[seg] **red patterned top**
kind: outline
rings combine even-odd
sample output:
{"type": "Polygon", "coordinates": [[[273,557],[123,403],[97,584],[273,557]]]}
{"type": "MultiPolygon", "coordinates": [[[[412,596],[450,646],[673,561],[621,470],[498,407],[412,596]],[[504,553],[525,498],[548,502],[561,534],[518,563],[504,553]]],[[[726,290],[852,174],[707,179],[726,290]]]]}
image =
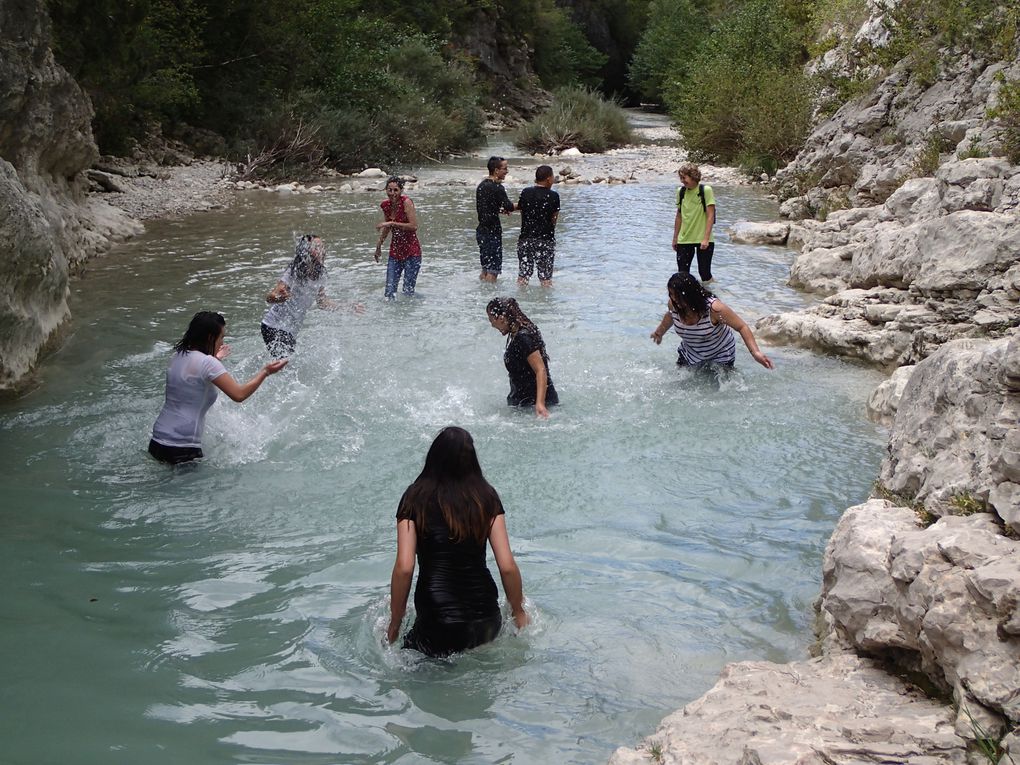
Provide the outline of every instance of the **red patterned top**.
{"type": "MultiPolygon", "coordinates": [[[[399,260],[405,260],[414,257],[421,257],[422,252],[416,231],[393,227],[391,231],[391,237],[389,257],[399,260]]],[[[405,208],[408,197],[401,194],[400,202],[394,214],[391,215],[391,203],[388,198],[380,204],[387,221],[405,223],[409,222],[407,216],[405,208]]]]}

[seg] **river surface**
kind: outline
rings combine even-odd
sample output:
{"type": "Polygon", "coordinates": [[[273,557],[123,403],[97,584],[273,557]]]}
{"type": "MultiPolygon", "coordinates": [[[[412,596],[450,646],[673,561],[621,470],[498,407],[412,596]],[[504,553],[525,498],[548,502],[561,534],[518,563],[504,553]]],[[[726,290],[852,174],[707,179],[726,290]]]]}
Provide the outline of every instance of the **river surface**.
{"type": "MultiPolygon", "coordinates": [[[[737,375],[717,390],[678,373],[672,335],[658,348],[648,338],[664,310],[666,280],[672,272],[673,179],[665,176],[633,185],[564,186],[554,288],[514,285],[516,222],[507,223],[505,270],[497,286],[479,284],[472,187],[424,186],[415,190],[425,254],[417,300],[382,301],[385,266],[371,260],[381,192],[292,196],[244,193],[230,209],[150,224],[146,234],[94,262],[72,289],[73,332],[43,366],[36,391],[0,406],[0,571],[6,594],[0,622],[0,762],[168,765],[230,763],[596,763],[653,731],[662,716],[707,691],[726,662],[749,659],[789,660],[805,656],[825,543],[842,509],[866,498],[881,457],[884,433],[864,418],[864,400],[882,376],[856,364],[788,348],[764,347],[777,369],[761,369],[738,341],[737,375]],[[521,634],[507,628],[495,643],[443,662],[384,645],[397,500],[418,473],[434,434],[453,423],[472,432],[486,476],[500,493],[534,623],[521,634]],[[327,291],[339,301],[364,303],[365,313],[310,311],[290,366],[239,406],[221,396],[207,418],[204,461],[178,470],[155,463],[145,451],[173,344],[197,309],[221,310],[228,319],[229,370],[246,380],[267,358],[258,330],[266,293],[291,255],[294,233],[319,232],[330,246],[327,291]],[[544,333],[562,403],[545,422],[505,406],[504,342],[483,314],[488,299],[514,294],[544,333]]],[[[766,313],[803,307],[810,299],[785,286],[792,251],[730,244],[721,231],[715,264],[718,294],[750,322],[766,313]]],[[[774,218],[776,206],[755,189],[717,186],[721,223],[774,218]]],[[[422,179],[485,174],[476,156],[421,173],[422,179]]],[[[513,177],[527,179],[538,161],[510,158],[513,177]]]]}

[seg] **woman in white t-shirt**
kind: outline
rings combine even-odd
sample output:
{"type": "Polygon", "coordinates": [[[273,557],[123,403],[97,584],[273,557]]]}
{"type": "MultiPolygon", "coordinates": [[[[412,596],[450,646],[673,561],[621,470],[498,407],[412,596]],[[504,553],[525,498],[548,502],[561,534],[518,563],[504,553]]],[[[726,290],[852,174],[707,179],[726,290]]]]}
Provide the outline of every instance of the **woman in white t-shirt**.
{"type": "Polygon", "coordinates": [[[235,402],[242,402],[258,389],[267,377],[281,370],[287,363],[286,359],[276,360],[267,364],[245,384],[238,383],[224,367],[221,360],[229,354],[229,347],[223,343],[226,323],[222,314],[202,310],[194,316],[183,338],[174,346],[175,352],[167,369],[165,403],[154,425],[148,451],[159,461],[175,464],[203,457],[201,439],[206,413],[215,401],[218,388],[235,402]]]}
{"type": "Polygon", "coordinates": [[[276,358],[288,356],[295,352],[296,336],[302,325],[308,309],[314,304],[321,309],[336,310],[337,304],[326,297],[323,285],[326,272],[324,262],[326,250],[323,240],[317,236],[306,233],[297,243],[294,259],[281,276],[277,284],[265,297],[270,306],[261,323],[261,332],[268,350],[276,358]]]}

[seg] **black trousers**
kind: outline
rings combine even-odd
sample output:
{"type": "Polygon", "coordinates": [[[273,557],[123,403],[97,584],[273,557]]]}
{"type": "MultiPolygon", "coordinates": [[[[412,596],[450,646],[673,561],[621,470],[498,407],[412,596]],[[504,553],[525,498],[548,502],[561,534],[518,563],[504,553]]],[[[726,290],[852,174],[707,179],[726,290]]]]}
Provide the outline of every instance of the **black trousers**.
{"type": "Polygon", "coordinates": [[[294,335],[286,331],[270,327],[263,323],[261,326],[261,333],[267,348],[272,356],[277,359],[287,357],[293,354],[296,346],[296,339],[294,335]]]}
{"type": "Polygon", "coordinates": [[[710,242],[707,248],[703,250],[699,248],[699,244],[676,244],[677,269],[679,273],[689,273],[692,262],[696,255],[698,265],[699,277],[702,282],[712,279],[711,264],[714,252],[715,242],[710,242]]]}

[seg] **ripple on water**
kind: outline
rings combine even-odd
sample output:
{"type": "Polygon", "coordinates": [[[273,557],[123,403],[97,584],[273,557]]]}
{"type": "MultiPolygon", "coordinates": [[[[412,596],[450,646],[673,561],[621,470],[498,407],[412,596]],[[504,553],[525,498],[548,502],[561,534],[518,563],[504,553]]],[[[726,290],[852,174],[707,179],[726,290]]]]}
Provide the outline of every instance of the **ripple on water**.
{"type": "MultiPolygon", "coordinates": [[[[764,348],[778,368],[766,373],[740,347],[735,374],[719,386],[701,384],[675,368],[675,339],[656,347],[647,337],[664,311],[666,282],[676,263],[667,242],[673,213],[670,183],[564,187],[554,289],[518,289],[512,281],[517,221],[507,220],[504,275],[497,287],[478,283],[471,188],[415,189],[425,253],[418,300],[381,301],[385,268],[371,259],[380,194],[246,195],[227,213],[152,224],[145,235],[96,262],[72,299],[76,333],[45,366],[46,387],[0,409],[0,456],[7,465],[0,558],[17,619],[0,637],[0,647],[17,659],[10,686],[20,705],[17,730],[0,729],[14,760],[67,759],[52,731],[51,698],[60,696],[77,762],[394,762],[594,762],[651,730],[663,714],[703,693],[727,661],[803,655],[824,542],[841,510],[866,496],[880,459],[883,433],[862,417],[863,401],[880,376],[852,364],[788,348],[764,348]],[[453,660],[435,661],[384,644],[396,505],[439,428],[459,424],[472,432],[486,476],[501,493],[534,624],[520,636],[507,627],[494,643],[453,660]],[[221,398],[208,414],[202,463],[171,470],[147,458],[145,448],[162,399],[166,358],[192,312],[212,307],[227,314],[231,373],[245,381],[265,362],[259,328],[266,293],[291,257],[294,233],[315,229],[330,245],[327,292],[347,305],[338,313],[311,311],[289,366],[240,406],[221,398]],[[487,324],[484,305],[496,294],[514,294],[543,331],[562,402],[548,422],[505,407],[504,340],[487,324]]],[[[722,225],[716,259],[717,293],[750,322],[765,313],[800,308],[809,299],[785,287],[791,251],[729,244],[722,225]]],[[[774,207],[751,190],[718,188],[724,221],[774,216],[774,207]]]]}

